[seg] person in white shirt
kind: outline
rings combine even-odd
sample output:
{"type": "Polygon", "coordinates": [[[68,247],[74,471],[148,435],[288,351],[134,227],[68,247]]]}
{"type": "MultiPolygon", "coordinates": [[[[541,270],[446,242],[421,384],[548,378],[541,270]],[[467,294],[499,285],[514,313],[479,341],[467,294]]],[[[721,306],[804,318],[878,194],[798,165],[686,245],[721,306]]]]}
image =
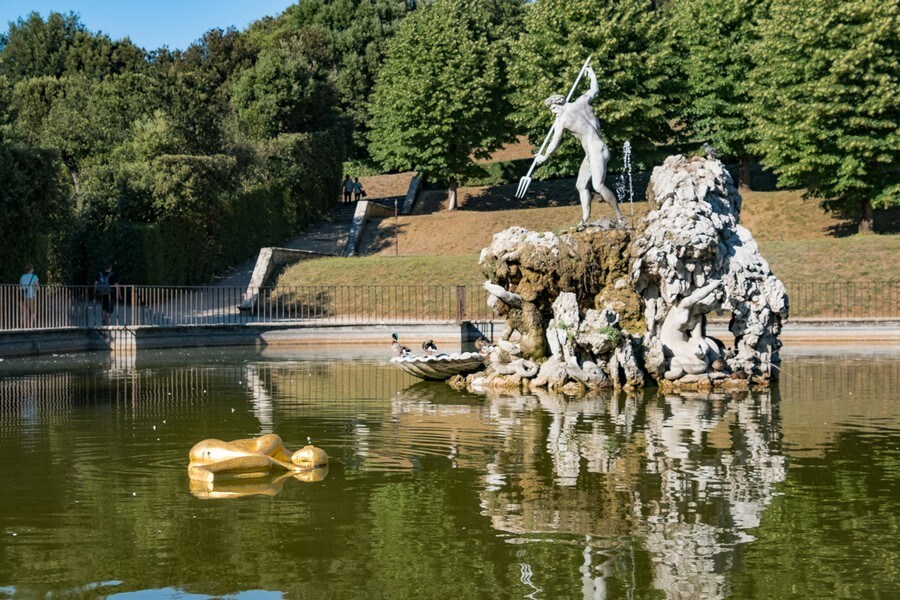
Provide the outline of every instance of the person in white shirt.
{"type": "Polygon", "coordinates": [[[40,287],[39,278],[34,272],[33,264],[28,263],[25,268],[25,272],[20,278],[19,284],[21,292],[22,300],[23,327],[36,327],[36,306],[37,292],[40,287]]]}

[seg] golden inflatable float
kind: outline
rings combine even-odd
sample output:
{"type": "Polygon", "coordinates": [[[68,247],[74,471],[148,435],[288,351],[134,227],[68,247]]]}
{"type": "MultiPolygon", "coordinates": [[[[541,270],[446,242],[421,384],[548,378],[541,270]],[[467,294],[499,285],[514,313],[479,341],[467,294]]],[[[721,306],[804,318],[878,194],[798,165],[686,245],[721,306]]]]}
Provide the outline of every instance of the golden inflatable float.
{"type": "Polygon", "coordinates": [[[281,491],[282,483],[286,478],[294,478],[303,481],[321,481],[327,474],[328,456],[322,449],[309,445],[292,453],[286,449],[280,437],[275,434],[267,434],[260,437],[230,441],[207,439],[198,443],[190,450],[188,470],[192,493],[203,498],[221,498],[257,494],[274,495],[281,491]]]}

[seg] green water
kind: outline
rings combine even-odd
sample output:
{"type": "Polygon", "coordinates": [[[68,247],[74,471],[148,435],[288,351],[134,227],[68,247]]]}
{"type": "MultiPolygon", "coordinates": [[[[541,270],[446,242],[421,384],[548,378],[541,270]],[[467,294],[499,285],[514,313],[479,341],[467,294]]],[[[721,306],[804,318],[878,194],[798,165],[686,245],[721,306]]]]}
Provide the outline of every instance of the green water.
{"type": "Polygon", "coordinates": [[[600,394],[578,399],[544,395],[475,395],[456,392],[444,384],[418,383],[376,355],[347,360],[303,354],[218,351],[143,353],[134,360],[93,355],[3,361],[0,371],[0,597],[241,598],[897,598],[900,570],[900,354],[860,355],[834,353],[828,356],[787,355],[781,385],[773,393],[733,395],[600,394]],[[317,483],[291,479],[243,489],[216,489],[216,494],[265,492],[226,499],[201,498],[193,493],[186,472],[188,449],[203,438],[235,439],[277,432],[291,451],[311,440],[333,458],[327,475],[317,483]]]}

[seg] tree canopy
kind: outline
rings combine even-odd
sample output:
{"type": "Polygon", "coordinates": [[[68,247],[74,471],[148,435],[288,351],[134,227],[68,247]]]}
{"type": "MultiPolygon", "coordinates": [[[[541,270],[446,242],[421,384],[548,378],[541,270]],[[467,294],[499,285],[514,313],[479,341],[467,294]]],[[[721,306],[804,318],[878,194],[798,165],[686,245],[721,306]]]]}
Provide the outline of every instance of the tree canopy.
{"type": "MultiPolygon", "coordinates": [[[[33,218],[60,238],[55,246],[22,244],[44,268],[54,262],[57,277],[76,282],[97,265],[88,264],[117,254],[125,263],[119,272],[135,281],[179,277],[175,283],[205,282],[224,261],[242,258],[248,247],[278,241],[321,212],[334,195],[321,178],[337,178],[347,150],[343,139],[346,126],[335,117],[334,52],[328,36],[320,29],[304,28],[260,45],[250,36],[234,29],[209,31],[183,52],[163,48],[148,54],[125,40],[112,42],[107,36],[89,31],[75,15],[50,14],[45,20],[35,13],[12,24],[0,47],[0,139],[17,148],[4,163],[2,177],[16,196],[9,199],[10,214],[43,215],[41,201],[57,216],[64,198],[62,218],[33,218]],[[41,178],[26,195],[16,182],[30,174],[41,178]],[[181,266],[175,275],[157,265],[174,260],[181,266]],[[44,159],[43,169],[36,169],[35,155],[44,159]],[[233,234],[237,220],[244,225],[240,235],[233,234]],[[303,182],[287,180],[300,173],[303,182]],[[67,173],[70,186],[57,175],[67,173]]],[[[22,267],[3,265],[6,272],[22,267]]]]}
{"type": "Polygon", "coordinates": [[[113,41],[106,35],[92,33],[82,24],[76,15],[51,12],[45,21],[35,12],[10,24],[7,34],[0,39],[0,71],[14,82],[25,78],[45,76],[59,77],[76,73],[99,79],[111,74],[135,70],[145,67],[145,52],[126,39],[113,41]]]}
{"type": "Polygon", "coordinates": [[[758,153],[763,163],[775,169],[782,185],[807,187],[810,196],[821,198],[826,209],[862,213],[861,230],[872,230],[872,206],[897,206],[900,202],[900,78],[898,72],[900,57],[900,4],[875,0],[772,0],[770,15],[759,24],[759,39],[750,50],[756,62],[749,75],[750,121],[758,141],[751,146],[758,153]]]}
{"type": "Polygon", "coordinates": [[[671,30],[677,42],[675,47],[681,52],[686,78],[686,99],[683,115],[690,133],[695,138],[711,144],[723,159],[733,158],[741,160],[741,186],[749,186],[749,166],[748,145],[753,139],[747,113],[746,77],[754,61],[749,47],[756,38],[755,22],[768,5],[768,0],[674,0],[666,5],[671,30]]]}
{"type": "Polygon", "coordinates": [[[256,137],[272,137],[280,133],[304,131],[315,127],[324,120],[337,98],[332,76],[333,54],[327,39],[319,30],[310,28],[299,31],[295,38],[261,51],[255,64],[243,72],[235,82],[233,90],[233,103],[240,120],[250,134],[256,137]]]}
{"type": "Polygon", "coordinates": [[[338,107],[354,121],[359,154],[366,154],[366,133],[369,127],[369,110],[370,96],[389,41],[398,31],[402,19],[420,4],[413,0],[305,0],[292,5],[275,18],[263,19],[249,27],[248,37],[259,45],[272,46],[304,29],[318,29],[326,36],[334,55],[334,81],[338,107]]]}
{"type": "MultiPolygon", "coordinates": [[[[657,144],[671,143],[674,134],[672,125],[679,120],[682,87],[679,67],[661,11],[649,0],[598,1],[594,0],[541,0],[526,10],[525,31],[514,47],[514,58],[511,72],[513,116],[520,133],[526,133],[534,146],[539,146],[554,120],[542,101],[552,94],[566,94],[574,82],[579,67],[590,54],[600,88],[593,105],[601,123],[604,138],[613,151],[613,161],[618,159],[615,149],[627,141],[631,142],[637,161],[647,167],[658,157],[657,144]]],[[[583,156],[581,149],[567,136],[554,155],[537,173],[547,175],[575,173],[583,156]]],[[[585,93],[586,81],[574,94],[585,93]]]]}
{"type": "Polygon", "coordinates": [[[371,112],[370,153],[388,169],[412,169],[429,179],[445,181],[457,178],[471,171],[476,158],[485,157],[510,137],[507,64],[508,47],[517,31],[521,3],[515,0],[436,0],[413,13],[402,22],[399,32],[390,45],[373,93],[371,112]]]}

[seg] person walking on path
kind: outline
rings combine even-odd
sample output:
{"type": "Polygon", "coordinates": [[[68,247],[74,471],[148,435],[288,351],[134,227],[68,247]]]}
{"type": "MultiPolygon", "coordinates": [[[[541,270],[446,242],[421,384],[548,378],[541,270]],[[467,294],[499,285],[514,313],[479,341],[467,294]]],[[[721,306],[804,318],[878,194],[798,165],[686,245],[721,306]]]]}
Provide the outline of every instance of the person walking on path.
{"type": "Polygon", "coordinates": [[[23,328],[36,327],[36,310],[35,308],[37,295],[40,285],[38,276],[34,272],[33,264],[29,263],[25,267],[25,272],[20,278],[19,282],[22,299],[23,328]]]}
{"type": "Polygon", "coordinates": [[[356,177],[353,184],[354,196],[355,201],[358,202],[366,195],[361,182],[360,182],[358,177],[356,177]]]}
{"type": "Polygon", "coordinates": [[[342,184],[343,198],[343,204],[351,204],[352,195],[354,190],[354,183],[351,179],[349,175],[346,175],[344,180],[342,184]]]}
{"type": "Polygon", "coordinates": [[[97,279],[94,284],[95,293],[99,295],[101,300],[102,322],[102,326],[109,326],[111,314],[114,308],[114,304],[118,299],[118,285],[116,276],[112,271],[112,265],[108,264],[99,274],[97,279]]]}

